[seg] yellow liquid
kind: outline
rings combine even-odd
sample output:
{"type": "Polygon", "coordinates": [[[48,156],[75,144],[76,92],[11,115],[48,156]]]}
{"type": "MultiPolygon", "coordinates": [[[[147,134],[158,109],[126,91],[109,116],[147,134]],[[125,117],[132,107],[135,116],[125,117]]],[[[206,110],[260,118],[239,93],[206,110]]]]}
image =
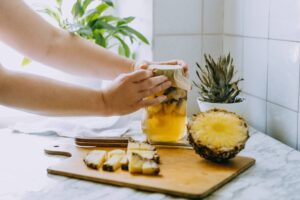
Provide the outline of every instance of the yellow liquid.
{"type": "Polygon", "coordinates": [[[181,115],[174,113],[169,114],[161,113],[161,112],[151,116],[146,116],[146,118],[143,122],[143,129],[144,133],[146,133],[148,138],[152,141],[167,142],[174,142],[179,140],[184,136],[186,128],[186,115],[181,115]]]}

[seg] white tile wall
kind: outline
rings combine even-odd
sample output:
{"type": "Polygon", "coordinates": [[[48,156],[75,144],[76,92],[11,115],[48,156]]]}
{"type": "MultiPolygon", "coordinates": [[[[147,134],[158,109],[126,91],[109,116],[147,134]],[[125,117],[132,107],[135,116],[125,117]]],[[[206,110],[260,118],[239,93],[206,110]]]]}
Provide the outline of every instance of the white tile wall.
{"type": "Polygon", "coordinates": [[[247,121],[250,125],[254,127],[258,130],[262,132],[266,132],[266,111],[267,105],[266,107],[267,102],[266,101],[250,95],[245,95],[246,100],[246,104],[245,117],[247,121]]]}
{"type": "Polygon", "coordinates": [[[243,64],[244,68],[243,69],[243,77],[245,80],[243,83],[243,90],[246,92],[266,100],[267,88],[267,78],[268,56],[268,41],[263,39],[249,38],[244,38],[243,64]]]}
{"type": "Polygon", "coordinates": [[[246,36],[261,37],[266,38],[268,37],[268,33],[269,13],[269,6],[270,0],[243,0],[244,2],[244,35],[246,36]]]}
{"type": "MultiPolygon", "coordinates": [[[[203,38],[202,51],[203,55],[204,53],[209,54],[213,57],[216,58],[223,54],[223,37],[220,35],[204,35],[203,38]]],[[[203,58],[202,60],[204,60],[203,58]]]]}
{"type": "Polygon", "coordinates": [[[154,0],[154,30],[155,34],[197,34],[201,32],[202,10],[202,0],[190,0],[186,1],[180,0],[154,0]]]}
{"type": "Polygon", "coordinates": [[[280,106],[270,103],[268,103],[267,106],[267,134],[277,139],[294,148],[297,148],[297,122],[298,124],[297,116],[297,112],[296,112],[283,108],[280,106]]]}
{"type": "Polygon", "coordinates": [[[296,41],[300,41],[300,1],[298,0],[271,0],[270,9],[270,38],[282,39],[296,41]]]}
{"type": "Polygon", "coordinates": [[[204,0],[203,3],[203,32],[207,34],[208,33],[216,33],[221,34],[223,33],[223,29],[224,5],[224,1],[222,0],[204,0]]]}
{"type": "Polygon", "coordinates": [[[269,40],[269,56],[268,60],[269,64],[268,73],[268,95],[267,99],[270,101],[286,107],[296,111],[298,110],[298,101],[299,79],[299,64],[300,48],[300,44],[292,42],[281,41],[277,41],[269,40]]]}
{"type": "Polygon", "coordinates": [[[243,12],[244,8],[243,6],[244,0],[224,0],[224,33],[229,34],[233,34],[242,35],[243,33],[243,17],[244,19],[243,12]]]}

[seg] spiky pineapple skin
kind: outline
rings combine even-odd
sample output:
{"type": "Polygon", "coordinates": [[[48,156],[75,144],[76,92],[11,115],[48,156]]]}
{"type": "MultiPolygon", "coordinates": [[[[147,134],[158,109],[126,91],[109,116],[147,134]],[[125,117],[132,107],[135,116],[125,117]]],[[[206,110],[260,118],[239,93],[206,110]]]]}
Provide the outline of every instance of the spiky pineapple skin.
{"type": "Polygon", "coordinates": [[[239,152],[245,148],[246,141],[247,141],[249,137],[249,133],[248,126],[244,119],[240,116],[235,113],[227,111],[228,110],[219,109],[215,108],[208,111],[205,113],[214,112],[223,112],[236,115],[239,119],[244,121],[244,125],[247,130],[247,137],[243,143],[236,146],[233,149],[225,151],[218,151],[210,148],[203,144],[199,141],[195,141],[190,130],[191,130],[191,127],[190,122],[187,127],[188,131],[188,136],[187,138],[189,142],[192,146],[197,154],[206,159],[217,163],[223,163],[235,157],[239,152]]]}

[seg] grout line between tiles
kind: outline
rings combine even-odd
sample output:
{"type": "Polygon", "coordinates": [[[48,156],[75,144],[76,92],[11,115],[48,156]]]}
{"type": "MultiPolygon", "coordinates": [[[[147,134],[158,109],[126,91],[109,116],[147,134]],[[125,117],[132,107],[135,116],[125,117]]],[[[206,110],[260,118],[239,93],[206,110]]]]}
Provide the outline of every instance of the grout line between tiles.
{"type": "Polygon", "coordinates": [[[252,39],[268,40],[276,41],[287,42],[291,42],[300,43],[300,40],[295,40],[281,39],[277,38],[263,37],[253,36],[249,36],[237,34],[224,33],[224,36],[233,37],[238,37],[252,39]]]}
{"type": "MultiPolygon", "coordinates": [[[[268,6],[269,10],[268,15],[268,29],[267,38],[268,36],[267,42],[268,46],[267,44],[267,78],[266,76],[267,80],[266,91],[266,97],[268,103],[268,96],[269,79],[269,60],[270,52],[269,54],[270,46],[269,48],[270,44],[269,36],[270,34],[270,11],[271,13],[270,4],[270,0],[269,0],[269,4],[268,6]]],[[[268,104],[267,102],[266,105],[266,132],[268,132],[268,104]]]]}

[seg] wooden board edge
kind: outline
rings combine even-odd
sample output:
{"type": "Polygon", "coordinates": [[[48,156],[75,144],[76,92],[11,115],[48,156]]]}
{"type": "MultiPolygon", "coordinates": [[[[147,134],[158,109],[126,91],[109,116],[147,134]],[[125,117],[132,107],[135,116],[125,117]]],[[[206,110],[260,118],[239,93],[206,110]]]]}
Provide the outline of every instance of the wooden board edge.
{"type": "Polygon", "coordinates": [[[254,165],[256,161],[255,159],[248,157],[243,157],[246,158],[251,159],[251,162],[250,162],[238,171],[233,175],[224,180],[220,183],[204,193],[203,193],[200,195],[194,195],[196,196],[191,198],[203,198],[208,196],[225,185],[238,176],[254,165]]]}
{"type": "Polygon", "coordinates": [[[199,194],[195,194],[180,192],[178,192],[171,190],[162,189],[158,187],[154,187],[142,186],[135,184],[126,183],[126,186],[124,183],[117,181],[97,178],[92,177],[88,177],[88,178],[83,175],[79,174],[74,175],[74,174],[68,172],[51,169],[51,166],[47,168],[47,172],[50,174],[65,176],[71,178],[79,179],[87,181],[89,181],[106,184],[117,186],[130,188],[135,189],[142,191],[154,192],[159,193],[168,194],[168,195],[180,197],[192,199],[201,199],[205,197],[206,197],[220,188],[248,169],[255,164],[255,159],[247,157],[247,158],[251,159],[251,162],[250,162],[242,168],[235,174],[230,177],[229,177],[207,191],[203,193],[199,194]]]}

